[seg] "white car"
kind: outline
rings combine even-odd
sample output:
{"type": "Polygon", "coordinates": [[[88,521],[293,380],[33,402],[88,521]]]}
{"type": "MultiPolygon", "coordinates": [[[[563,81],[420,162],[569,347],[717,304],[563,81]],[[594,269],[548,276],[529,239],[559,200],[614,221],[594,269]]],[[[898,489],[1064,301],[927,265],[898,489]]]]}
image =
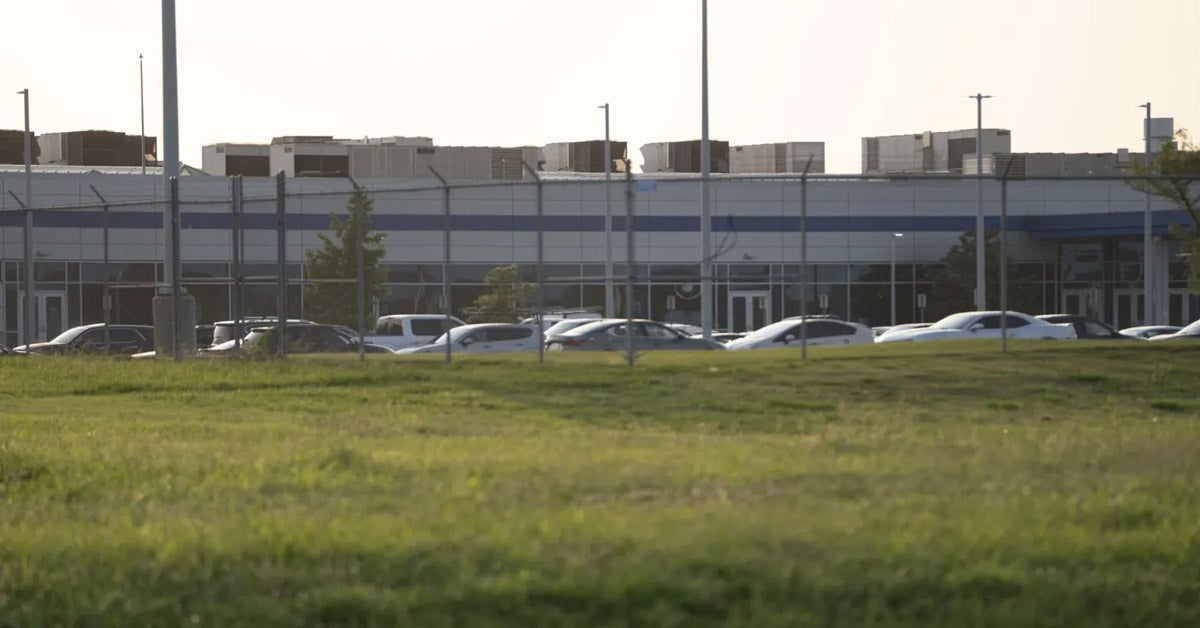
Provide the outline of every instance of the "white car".
{"type": "Polygon", "coordinates": [[[801,343],[801,333],[803,332],[808,346],[862,344],[871,343],[874,339],[874,333],[871,328],[855,323],[824,318],[812,319],[799,319],[793,318],[770,324],[746,335],[742,338],[728,342],[725,347],[730,350],[755,349],[790,346],[799,347],[801,343]]]}
{"type": "MultiPolygon", "coordinates": [[[[461,325],[448,332],[452,353],[484,353],[534,351],[538,350],[537,325],[495,323],[461,325]]],[[[425,345],[400,349],[395,353],[406,354],[445,353],[446,349],[446,333],[425,345]]]]}
{"type": "Polygon", "coordinates": [[[1159,325],[1158,326],[1153,325],[1149,326],[1143,326],[1131,327],[1119,330],[1119,333],[1123,335],[1143,339],[1149,339],[1157,336],[1174,334],[1183,328],[1179,326],[1159,325]]]}
{"type": "Polygon", "coordinates": [[[1183,339],[1200,340],[1200,319],[1173,333],[1154,336],[1148,339],[1152,341],[1174,340],[1183,339]]]}
{"type": "MultiPolygon", "coordinates": [[[[984,311],[982,312],[964,312],[950,315],[924,328],[901,330],[875,338],[876,343],[916,341],[982,338],[1001,338],[1001,313],[997,311],[984,311]]],[[[1016,339],[1076,339],[1076,334],[1072,325],[1050,323],[1026,314],[1009,311],[1006,315],[1008,337],[1016,339]]]]}

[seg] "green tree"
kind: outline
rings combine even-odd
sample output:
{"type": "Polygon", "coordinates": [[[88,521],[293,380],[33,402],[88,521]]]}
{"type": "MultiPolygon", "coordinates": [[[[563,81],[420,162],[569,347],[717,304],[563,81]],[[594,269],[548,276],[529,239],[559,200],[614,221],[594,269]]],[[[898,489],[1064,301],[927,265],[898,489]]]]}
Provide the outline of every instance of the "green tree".
{"type": "Polygon", "coordinates": [[[513,322],[520,319],[528,310],[524,304],[529,295],[536,290],[536,286],[521,282],[518,266],[514,264],[492,268],[483,278],[491,290],[479,296],[472,306],[465,309],[469,323],[498,322],[513,322]]]}
{"type": "MultiPolygon", "coordinates": [[[[934,320],[956,312],[974,310],[974,292],[976,285],[976,239],[974,230],[970,230],[960,236],[959,243],[950,249],[941,261],[941,265],[933,272],[931,292],[928,296],[927,320],[934,320]]],[[[1042,294],[1038,276],[1034,276],[1020,266],[1014,266],[1010,255],[1008,260],[1008,309],[1034,314],[1042,313],[1042,294]]],[[[985,255],[985,287],[989,308],[999,309],[1000,274],[999,269],[1000,252],[998,231],[986,232],[984,245],[985,255]]]]}
{"type": "Polygon", "coordinates": [[[371,233],[370,215],[373,210],[373,202],[365,189],[356,185],[347,205],[345,219],[330,213],[330,232],[317,235],[322,243],[320,247],[306,252],[306,277],[315,280],[339,279],[351,281],[344,283],[316,283],[305,287],[305,317],[325,323],[346,325],[354,328],[358,327],[357,292],[358,260],[357,228],[361,221],[363,236],[363,259],[366,302],[369,306],[373,299],[383,296],[386,271],[380,263],[384,254],[383,233],[371,233]]]}
{"type": "MultiPolygon", "coordinates": [[[[1189,270],[1188,285],[1193,292],[1200,294],[1200,185],[1196,185],[1197,178],[1173,180],[1153,179],[1134,179],[1129,182],[1134,189],[1160,197],[1179,207],[1187,213],[1191,221],[1191,225],[1171,225],[1171,236],[1187,242],[1189,270]]],[[[1192,143],[1186,130],[1180,130],[1176,135],[1177,140],[1164,146],[1149,165],[1142,163],[1133,164],[1131,170],[1138,175],[1163,175],[1200,177],[1200,147],[1192,143]]]]}

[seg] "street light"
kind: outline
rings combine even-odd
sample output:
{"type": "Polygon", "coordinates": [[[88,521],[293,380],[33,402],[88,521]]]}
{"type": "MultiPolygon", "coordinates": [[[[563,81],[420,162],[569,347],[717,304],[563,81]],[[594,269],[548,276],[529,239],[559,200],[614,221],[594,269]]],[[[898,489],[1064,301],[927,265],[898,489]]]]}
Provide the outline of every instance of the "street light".
{"type": "Polygon", "coordinates": [[[605,295],[604,300],[605,314],[606,318],[612,318],[614,314],[613,281],[611,231],[611,170],[612,166],[609,117],[610,107],[608,102],[598,107],[604,109],[605,125],[604,157],[605,161],[605,224],[604,228],[605,238],[605,264],[604,268],[605,282],[605,295]]]}
{"type": "MultiPolygon", "coordinates": [[[[1152,253],[1153,244],[1152,239],[1151,195],[1147,187],[1143,220],[1143,325],[1151,325],[1156,324],[1153,274],[1152,253]]],[[[1151,103],[1147,102],[1138,108],[1146,108],[1144,135],[1145,147],[1143,161],[1148,173],[1151,166],[1151,103]]]]}
{"type": "Polygon", "coordinates": [[[893,233],[890,239],[891,247],[890,270],[890,323],[893,327],[897,324],[896,319],[896,275],[895,266],[896,262],[895,255],[896,240],[903,237],[904,233],[893,233]]]}
{"type": "Polygon", "coordinates": [[[702,42],[701,85],[701,187],[702,191],[701,214],[701,317],[702,335],[705,340],[711,340],[713,323],[713,288],[711,246],[711,223],[709,199],[709,183],[711,168],[711,158],[709,138],[707,14],[707,0],[702,0],[702,42]]]}
{"type": "Polygon", "coordinates": [[[30,127],[29,90],[27,88],[16,92],[23,95],[24,105],[24,144],[25,202],[23,239],[24,255],[24,287],[25,297],[23,306],[24,318],[24,339],[27,350],[36,339],[32,333],[36,327],[34,301],[33,239],[33,207],[31,186],[32,142],[30,127]]]}
{"type": "Polygon", "coordinates": [[[993,96],[978,93],[968,97],[977,100],[976,164],[976,186],[977,190],[976,209],[976,273],[975,310],[980,311],[986,310],[985,277],[985,253],[984,249],[985,239],[982,194],[982,100],[993,96]]]}
{"type": "Polygon", "coordinates": [[[141,174],[146,175],[145,124],[144,91],[144,80],[143,55],[139,52],[139,82],[140,104],[141,127],[140,144],[140,152],[141,174]]]}

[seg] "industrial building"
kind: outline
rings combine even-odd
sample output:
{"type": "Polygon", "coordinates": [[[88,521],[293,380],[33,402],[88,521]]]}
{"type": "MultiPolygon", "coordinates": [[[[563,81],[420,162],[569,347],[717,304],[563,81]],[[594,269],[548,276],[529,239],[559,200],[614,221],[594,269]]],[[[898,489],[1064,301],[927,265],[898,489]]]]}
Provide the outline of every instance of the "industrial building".
{"type": "MultiPolygon", "coordinates": [[[[806,185],[807,249],[800,250],[801,183],[798,177],[746,178],[716,174],[711,181],[715,324],[722,329],[750,329],[806,310],[874,324],[888,323],[890,292],[895,290],[899,322],[921,320],[925,310],[954,296],[937,293],[931,279],[946,253],[975,222],[976,181],[967,179],[810,177],[806,185]]],[[[1147,257],[1142,250],[1143,196],[1121,181],[1029,180],[1010,183],[1007,188],[1012,290],[1031,295],[1024,306],[1033,313],[1060,311],[1087,313],[1121,327],[1141,323],[1142,275],[1147,260],[1154,269],[1154,302],[1164,305],[1157,322],[1184,323],[1200,315],[1200,302],[1187,291],[1181,244],[1167,238],[1168,225],[1189,220],[1181,211],[1155,198],[1153,206],[1153,247],[1147,257]]],[[[36,335],[43,339],[68,326],[101,321],[103,278],[113,283],[113,322],[149,323],[154,286],[165,284],[162,177],[97,172],[57,173],[36,171],[32,179],[34,232],[36,335]],[[92,187],[110,203],[140,203],[103,209],[92,187]],[[109,267],[103,266],[106,221],[109,267]]],[[[486,290],[482,277],[494,266],[516,263],[531,281],[537,256],[537,191],[530,181],[491,181],[450,189],[450,266],[443,265],[443,192],[428,179],[360,179],[374,195],[373,227],[385,235],[388,297],[371,307],[377,313],[439,312],[443,276],[452,284],[451,308],[458,313],[486,290]]],[[[628,300],[635,315],[691,323],[700,321],[700,181],[689,176],[642,174],[634,178],[635,289],[629,296],[619,287],[616,311],[628,300]]],[[[626,275],[625,177],[607,183],[593,174],[551,176],[544,185],[544,276],[553,278],[544,295],[550,307],[603,307],[605,243],[610,240],[617,278],[626,275]]],[[[231,180],[221,175],[181,178],[181,260],[185,288],[197,299],[202,323],[228,318],[233,314],[231,180]]],[[[317,246],[331,214],[343,211],[352,185],[346,178],[286,178],[286,268],[290,314],[302,312],[305,252],[317,246]]],[[[23,326],[21,272],[24,178],[19,166],[0,167],[0,342],[16,344],[23,326]]],[[[276,270],[276,180],[263,177],[245,177],[245,276],[271,276],[276,270]]],[[[274,281],[244,287],[245,314],[272,315],[276,310],[274,281]]],[[[995,180],[984,180],[984,209],[990,230],[999,226],[1000,186],[995,180]]]]}
{"type": "MultiPolygon", "coordinates": [[[[647,173],[701,173],[701,140],[662,142],[643,145],[640,150],[643,157],[642,172],[647,173]]],[[[730,173],[730,153],[728,141],[709,140],[710,173],[730,173]]]]}
{"type": "MultiPolygon", "coordinates": [[[[589,140],[591,141],[554,143],[543,146],[541,150],[540,169],[549,172],[605,173],[605,140],[589,140]]],[[[610,166],[610,172],[624,172],[624,161],[627,157],[627,142],[610,140],[609,154],[613,162],[610,166]]]]}

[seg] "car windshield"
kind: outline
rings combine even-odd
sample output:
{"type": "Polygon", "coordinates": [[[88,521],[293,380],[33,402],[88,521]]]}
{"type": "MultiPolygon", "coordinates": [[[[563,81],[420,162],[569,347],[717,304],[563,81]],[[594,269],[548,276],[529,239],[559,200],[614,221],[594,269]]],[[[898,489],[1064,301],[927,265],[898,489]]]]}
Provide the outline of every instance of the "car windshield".
{"type": "Polygon", "coordinates": [[[936,322],[929,326],[930,329],[962,329],[978,315],[975,313],[960,313],[948,316],[936,322]]]}
{"type": "Polygon", "coordinates": [[[51,340],[50,343],[61,344],[68,344],[86,330],[89,329],[86,327],[74,327],[63,332],[51,340]]]}

